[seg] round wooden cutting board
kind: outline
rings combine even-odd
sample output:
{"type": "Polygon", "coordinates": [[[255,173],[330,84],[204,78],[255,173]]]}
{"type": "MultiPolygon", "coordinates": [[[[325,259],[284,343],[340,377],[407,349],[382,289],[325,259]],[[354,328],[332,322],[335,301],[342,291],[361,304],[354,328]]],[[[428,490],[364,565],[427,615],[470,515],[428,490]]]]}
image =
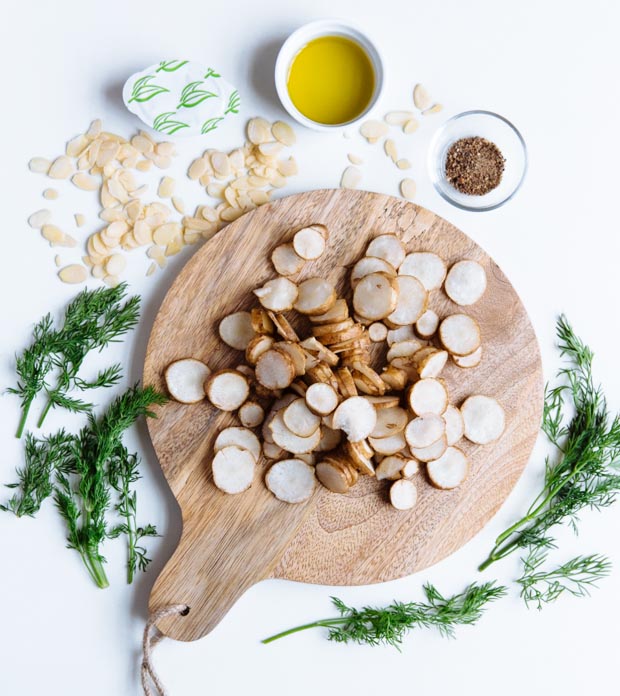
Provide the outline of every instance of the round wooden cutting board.
{"type": "MultiPolygon", "coordinates": [[[[236,422],[233,415],[221,413],[206,403],[187,405],[170,402],[158,410],[158,418],[148,420],[151,438],[166,478],[183,512],[183,534],[177,549],[155,583],[150,600],[151,611],[173,603],[186,603],[191,609],[187,616],[166,618],[159,627],[166,635],[179,640],[196,640],[212,630],[246,588],[268,577],[334,585],[351,585],[381,582],[411,574],[438,562],[472,538],[499,508],[520,476],[536,439],[542,412],[542,368],[537,341],[524,306],[502,271],[471,239],[434,213],[404,200],[369,192],[345,190],[320,190],[288,197],[242,216],[206,244],[190,260],[175,281],[162,304],[152,330],[144,368],[144,383],[164,389],[162,374],[172,360],[190,356],[205,360],[213,370],[238,365],[244,356],[223,344],[216,333],[219,320],[228,314],[255,306],[252,290],[274,276],[269,254],[276,245],[289,240],[296,229],[314,223],[325,223],[330,234],[326,253],[318,261],[306,264],[299,279],[318,275],[335,281],[342,296],[350,298],[348,270],[363,254],[369,240],[380,233],[398,234],[408,250],[429,250],[440,254],[448,264],[463,258],[477,259],[486,269],[489,286],[481,301],[466,310],[480,323],[485,357],[477,368],[462,371],[450,363],[443,372],[453,403],[458,404],[471,393],[494,395],[507,411],[507,427],[499,442],[484,447],[462,441],[471,462],[470,477],[453,491],[435,490],[422,472],[416,475],[418,502],[413,511],[397,512],[387,501],[387,485],[365,476],[345,495],[334,494],[319,485],[308,503],[293,506],[277,500],[263,485],[266,461],[259,463],[257,478],[252,488],[240,495],[225,495],[211,481],[212,444],[219,430],[236,422]]],[[[434,291],[430,305],[441,316],[458,310],[442,292],[434,291]]]]}

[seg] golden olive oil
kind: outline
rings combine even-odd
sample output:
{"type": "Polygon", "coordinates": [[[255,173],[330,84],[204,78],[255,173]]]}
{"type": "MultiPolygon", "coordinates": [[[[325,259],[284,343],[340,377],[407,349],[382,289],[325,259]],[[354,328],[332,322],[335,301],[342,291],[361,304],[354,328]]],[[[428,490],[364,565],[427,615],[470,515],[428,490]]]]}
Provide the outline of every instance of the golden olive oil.
{"type": "Polygon", "coordinates": [[[367,53],[356,41],[340,36],[325,36],[313,40],[300,49],[292,61],[288,75],[287,86],[290,97],[294,105],[305,117],[321,124],[334,125],[346,123],[354,119],[364,112],[371,100],[375,86],[375,76],[372,63],[367,53]]]}

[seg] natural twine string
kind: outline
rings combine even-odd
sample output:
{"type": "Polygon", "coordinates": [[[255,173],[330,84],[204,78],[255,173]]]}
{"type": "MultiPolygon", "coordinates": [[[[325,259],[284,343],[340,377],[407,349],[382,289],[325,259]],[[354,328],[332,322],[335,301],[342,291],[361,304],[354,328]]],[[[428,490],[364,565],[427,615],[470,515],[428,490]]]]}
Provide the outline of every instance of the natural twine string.
{"type": "Polygon", "coordinates": [[[157,623],[164,618],[177,614],[186,615],[189,610],[188,606],[184,604],[175,604],[163,608],[155,612],[150,615],[146,624],[143,636],[143,657],[141,667],[141,678],[143,690],[145,696],[166,696],[167,692],[156,672],[153,666],[152,659],[152,653],[157,644],[165,637],[157,627],[157,623]],[[152,689],[149,681],[156,689],[155,693],[152,689]]]}

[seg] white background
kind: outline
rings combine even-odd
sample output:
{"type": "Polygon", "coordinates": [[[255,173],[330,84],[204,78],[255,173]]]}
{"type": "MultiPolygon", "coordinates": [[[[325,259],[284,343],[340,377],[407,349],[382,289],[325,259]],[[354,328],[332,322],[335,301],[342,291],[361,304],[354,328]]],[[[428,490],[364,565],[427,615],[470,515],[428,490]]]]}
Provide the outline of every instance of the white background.
{"type": "MultiPolygon", "coordinates": [[[[384,54],[388,83],[379,112],[411,107],[412,85],[421,80],[446,109],[427,119],[415,136],[398,136],[399,150],[413,161],[419,202],[449,219],[482,245],[506,271],[527,306],[541,344],[546,377],[552,378],[559,363],[553,340],[555,316],[563,310],[596,352],[596,376],[604,382],[612,409],[620,409],[620,372],[618,368],[618,184],[620,104],[618,89],[620,5],[611,1],[567,2],[427,1],[265,0],[108,2],[5,2],[0,36],[2,156],[0,160],[2,220],[0,379],[3,389],[13,381],[13,354],[29,339],[32,323],[49,310],[57,312],[76,290],[56,280],[52,251],[24,221],[32,211],[44,206],[52,208],[55,220],[71,233],[73,212],[88,214],[80,239],[97,228],[95,199],[64,182],[50,183],[25,168],[31,155],[53,156],[94,117],[103,117],[107,129],[130,135],[137,123],[120,102],[120,88],[128,75],[164,57],[190,57],[214,65],[241,91],[244,115],[216,138],[184,142],[173,170],[188,206],[202,202],[199,188],[182,177],[188,162],[209,145],[227,149],[242,143],[245,116],[283,117],[271,81],[276,49],[289,32],[306,21],[334,15],[353,20],[372,34],[384,54]],[[521,194],[498,211],[479,214],[456,211],[431,189],[425,171],[425,151],[432,132],[446,117],[470,108],[487,108],[505,115],[520,128],[529,146],[530,170],[521,194]],[[45,185],[56,185],[62,198],[48,204],[40,196],[45,185]]],[[[332,588],[277,581],[264,582],[248,591],[211,635],[191,645],[167,641],[156,652],[156,662],[172,695],[249,693],[272,696],[346,693],[493,694],[615,694],[620,616],[619,505],[601,514],[584,514],[579,539],[563,533],[559,561],[577,552],[604,551],[616,562],[615,571],[588,600],[564,598],[540,613],[525,608],[512,585],[511,596],[494,605],[477,627],[460,629],[454,642],[425,630],[407,638],[402,650],[332,645],[321,631],[308,632],[266,647],[258,639],[292,625],[332,614],[328,596],[335,593],[353,605],[420,599],[422,582],[431,581],[447,594],[481,578],[475,570],[497,534],[523,510],[539,483],[545,446],[540,441],[526,472],[500,512],[478,536],[452,557],[416,576],[372,587],[332,588]]],[[[120,696],[138,694],[138,652],[150,588],[180,535],[180,514],[161,474],[143,426],[127,440],[142,452],[144,477],[139,486],[140,519],[155,521],[163,536],[151,544],[154,564],[131,588],[124,584],[122,544],[107,544],[111,587],[103,592],[93,587],[75,553],[64,549],[63,526],[49,503],[35,521],[0,515],[0,692],[4,695],[120,696]]],[[[364,187],[396,195],[398,172],[378,148],[341,135],[298,131],[297,156],[301,173],[282,194],[337,185],[349,151],[364,157],[364,187]]],[[[106,364],[120,358],[127,367],[127,382],[139,378],[149,328],[161,299],[192,250],[186,250],[162,273],[145,279],[146,260],[140,251],[132,254],[128,279],[145,300],[141,325],[129,341],[105,353],[106,364]]],[[[18,416],[17,399],[4,395],[0,400],[0,482],[12,481],[23,447],[13,436],[18,416]]],[[[519,569],[516,557],[491,568],[484,577],[510,582],[519,569]]],[[[69,420],[62,414],[52,414],[49,430],[69,420]]]]}

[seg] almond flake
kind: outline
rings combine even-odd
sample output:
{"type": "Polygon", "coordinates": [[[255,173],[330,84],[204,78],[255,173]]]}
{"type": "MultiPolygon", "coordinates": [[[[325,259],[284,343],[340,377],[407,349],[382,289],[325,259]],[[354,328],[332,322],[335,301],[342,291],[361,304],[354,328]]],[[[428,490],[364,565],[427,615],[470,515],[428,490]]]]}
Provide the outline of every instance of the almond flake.
{"type": "Polygon", "coordinates": [[[158,155],[166,157],[173,157],[176,153],[174,143],[170,142],[160,142],[155,146],[155,150],[158,155]]]}
{"type": "Polygon", "coordinates": [[[217,221],[218,217],[217,213],[212,207],[208,206],[202,206],[200,210],[200,216],[204,219],[208,221],[213,222],[217,221]]]}
{"type": "Polygon", "coordinates": [[[186,229],[183,235],[184,242],[189,245],[197,243],[202,237],[200,233],[192,230],[186,229]]]}
{"type": "Polygon", "coordinates": [[[380,138],[386,135],[388,131],[388,126],[383,122],[376,120],[370,120],[363,123],[360,128],[360,134],[370,142],[375,142],[380,138]]]}
{"type": "Polygon", "coordinates": [[[261,155],[268,157],[274,157],[278,155],[281,151],[283,147],[281,143],[275,142],[269,142],[258,145],[258,149],[261,155]]]}
{"type": "Polygon", "coordinates": [[[170,198],[174,192],[175,184],[175,180],[167,176],[162,178],[158,187],[158,195],[162,198],[170,198]]]}
{"type": "Polygon", "coordinates": [[[414,104],[419,111],[423,111],[431,106],[431,100],[430,96],[425,88],[421,84],[417,84],[414,89],[413,94],[413,98],[414,104]]]}
{"type": "Polygon", "coordinates": [[[173,206],[178,213],[183,214],[184,214],[185,210],[185,205],[183,201],[180,197],[176,196],[172,196],[171,201],[173,206]]]}
{"type": "Polygon", "coordinates": [[[410,178],[406,178],[401,181],[400,186],[400,191],[402,196],[407,199],[411,200],[415,197],[416,191],[416,185],[414,181],[410,178]]]}
{"type": "Polygon", "coordinates": [[[163,269],[166,264],[166,259],[163,251],[160,247],[156,246],[151,246],[147,251],[147,256],[152,259],[163,269]]]}
{"type": "Polygon", "coordinates": [[[141,160],[136,163],[135,166],[136,169],[141,172],[149,172],[153,165],[153,163],[151,160],[145,159],[146,160],[141,160]]]}
{"type": "Polygon", "coordinates": [[[39,157],[34,157],[29,161],[28,166],[31,172],[47,174],[49,170],[51,165],[51,161],[45,158],[39,157]]]}
{"type": "Polygon", "coordinates": [[[153,232],[153,241],[158,245],[168,245],[174,238],[180,234],[181,230],[181,226],[177,223],[167,223],[160,226],[153,232]]]}
{"type": "Polygon", "coordinates": [[[110,287],[116,287],[119,283],[120,281],[118,277],[113,275],[105,275],[102,279],[104,283],[110,287]]]}
{"type": "Polygon", "coordinates": [[[279,173],[283,176],[287,177],[296,175],[298,172],[298,167],[296,161],[293,157],[289,157],[288,159],[279,161],[277,166],[279,173]]]}
{"type": "Polygon", "coordinates": [[[61,242],[58,243],[58,246],[61,246],[71,248],[75,248],[77,245],[77,240],[70,235],[66,234],[65,234],[61,242]]]}
{"type": "Polygon", "coordinates": [[[269,196],[267,192],[259,189],[252,189],[248,191],[248,195],[251,201],[256,205],[262,205],[269,202],[269,196]]]}
{"type": "Polygon", "coordinates": [[[403,170],[410,169],[412,165],[411,164],[409,160],[404,158],[403,158],[396,160],[396,165],[399,169],[403,170]]]}
{"type": "Polygon", "coordinates": [[[126,258],[121,254],[112,254],[108,259],[105,265],[105,270],[108,275],[118,276],[125,269],[126,265],[126,258]]]}
{"type": "Polygon", "coordinates": [[[236,207],[231,206],[221,211],[220,216],[221,219],[227,222],[231,222],[239,218],[245,212],[241,209],[236,207]]]}
{"type": "Polygon", "coordinates": [[[259,118],[251,118],[247,125],[247,132],[248,140],[253,144],[260,144],[268,142],[271,140],[271,126],[265,119],[259,118]]]}
{"type": "Polygon", "coordinates": [[[30,215],[28,222],[29,226],[35,229],[40,229],[50,221],[52,216],[51,212],[47,209],[42,209],[30,215]]]}
{"type": "Polygon", "coordinates": [[[422,113],[424,115],[428,115],[437,113],[441,112],[443,108],[442,104],[436,103],[429,108],[424,110],[422,113]]]}
{"type": "Polygon", "coordinates": [[[123,220],[113,222],[107,227],[105,231],[108,236],[113,239],[119,239],[125,234],[126,234],[129,228],[128,224],[123,220]]]}
{"type": "Polygon", "coordinates": [[[363,159],[360,157],[352,153],[348,153],[347,157],[350,163],[354,165],[359,165],[363,164],[363,159]]]}
{"type": "Polygon", "coordinates": [[[411,134],[417,130],[419,126],[419,122],[414,118],[412,118],[405,123],[403,127],[403,132],[407,134],[411,134]]]}
{"type": "Polygon", "coordinates": [[[56,267],[61,267],[62,265],[62,260],[60,256],[58,255],[57,254],[54,258],[54,260],[56,267]]]}
{"type": "Polygon", "coordinates": [[[288,123],[281,121],[275,121],[271,127],[271,131],[274,138],[285,146],[291,146],[295,144],[296,140],[295,134],[292,128],[288,123]]]}
{"type": "Polygon", "coordinates": [[[58,245],[63,241],[65,236],[62,230],[56,226],[52,224],[45,224],[41,229],[41,233],[44,239],[45,239],[49,242],[51,246],[58,245]]]}
{"type": "Polygon", "coordinates": [[[87,278],[88,273],[86,268],[84,266],[77,264],[72,264],[61,269],[58,273],[60,280],[65,283],[72,284],[84,283],[87,278]]]}
{"type": "Polygon", "coordinates": [[[388,138],[384,141],[384,150],[387,156],[391,158],[393,162],[397,162],[396,161],[398,157],[396,145],[395,140],[388,138]]]}
{"type": "Polygon", "coordinates": [[[88,145],[90,140],[84,135],[80,134],[71,140],[67,143],[66,148],[65,154],[69,157],[75,158],[79,157],[88,145]]]}
{"type": "Polygon", "coordinates": [[[65,156],[59,156],[51,165],[48,172],[48,177],[56,179],[66,179],[73,173],[73,165],[70,159],[65,156]]]}
{"type": "Polygon", "coordinates": [[[198,180],[202,175],[206,173],[207,169],[207,161],[201,157],[194,160],[191,164],[188,171],[188,177],[192,180],[198,180]]]}
{"type": "Polygon", "coordinates": [[[354,189],[358,186],[361,181],[362,177],[361,171],[357,168],[352,166],[348,166],[343,172],[340,184],[341,187],[347,189],[354,189]]]}
{"type": "Polygon", "coordinates": [[[230,163],[226,154],[222,152],[214,152],[211,156],[211,163],[216,175],[218,175],[218,178],[224,178],[230,176],[230,163]]]}
{"type": "Polygon", "coordinates": [[[146,276],[152,276],[155,271],[157,267],[155,263],[153,261],[149,266],[146,272],[146,276]]]}
{"type": "Polygon", "coordinates": [[[91,275],[96,278],[101,280],[105,276],[105,272],[104,268],[102,264],[94,264],[91,270],[91,275]]]}
{"type": "Polygon", "coordinates": [[[135,135],[131,140],[131,144],[136,150],[142,154],[145,154],[153,152],[154,148],[153,142],[148,138],[141,135],[135,135]]]}
{"type": "Polygon", "coordinates": [[[208,195],[214,198],[219,198],[223,195],[224,188],[221,184],[209,184],[206,189],[208,195]]]}
{"type": "Polygon", "coordinates": [[[150,226],[143,220],[138,220],[135,224],[133,230],[133,235],[135,239],[140,245],[144,245],[152,243],[152,230],[150,226]]]}
{"type": "Polygon", "coordinates": [[[179,253],[182,249],[184,244],[183,241],[183,237],[180,235],[174,239],[167,245],[164,253],[166,257],[174,256],[179,253]]]}
{"type": "Polygon", "coordinates": [[[243,169],[245,165],[245,156],[244,151],[240,148],[238,148],[229,153],[228,157],[231,168],[236,171],[243,169]]]}
{"type": "Polygon", "coordinates": [[[98,180],[94,178],[83,172],[77,172],[71,179],[72,183],[77,187],[83,190],[89,191],[93,191],[98,189],[100,184],[99,184],[98,180]]]}
{"type": "Polygon", "coordinates": [[[54,200],[58,198],[59,194],[57,190],[52,188],[48,188],[43,191],[43,197],[47,200],[54,200]]]}
{"type": "Polygon", "coordinates": [[[90,139],[95,139],[101,133],[102,127],[102,123],[101,119],[94,119],[91,123],[86,133],[86,137],[90,139]]]}

